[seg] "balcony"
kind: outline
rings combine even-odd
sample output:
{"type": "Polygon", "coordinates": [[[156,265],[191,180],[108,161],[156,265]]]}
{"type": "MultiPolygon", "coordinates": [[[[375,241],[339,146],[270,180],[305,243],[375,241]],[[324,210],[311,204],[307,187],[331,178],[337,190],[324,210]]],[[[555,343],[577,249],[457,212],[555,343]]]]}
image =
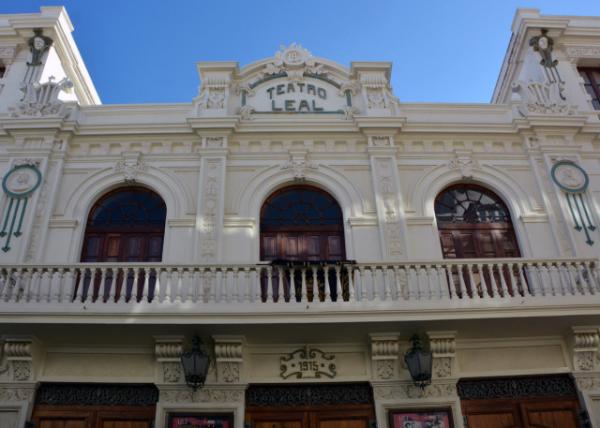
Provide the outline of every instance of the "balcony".
{"type": "Polygon", "coordinates": [[[600,311],[600,278],[599,261],[595,259],[532,260],[528,259],[468,259],[419,262],[381,263],[324,263],[221,265],[118,264],[22,265],[0,266],[0,319],[4,322],[151,323],[158,322],[222,323],[339,322],[449,319],[576,315],[597,315],[600,311]]]}

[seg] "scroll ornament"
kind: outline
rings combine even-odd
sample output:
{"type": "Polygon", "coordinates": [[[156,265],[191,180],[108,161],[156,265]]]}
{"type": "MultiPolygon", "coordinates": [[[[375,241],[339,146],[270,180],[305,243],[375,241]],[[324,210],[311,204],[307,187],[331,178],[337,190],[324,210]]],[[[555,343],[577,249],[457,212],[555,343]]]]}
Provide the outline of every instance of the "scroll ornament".
{"type": "Polygon", "coordinates": [[[0,237],[4,238],[4,245],[1,251],[8,252],[11,248],[10,244],[13,237],[18,237],[22,235],[22,228],[28,202],[29,196],[40,186],[42,179],[41,173],[35,164],[24,164],[14,166],[6,175],[2,182],[2,188],[7,197],[7,205],[2,222],[2,227],[0,231],[0,237]]]}
{"type": "Polygon", "coordinates": [[[591,246],[595,243],[591,238],[590,232],[596,231],[596,227],[593,223],[592,217],[584,194],[589,184],[589,178],[584,169],[572,161],[567,160],[563,160],[554,164],[551,171],[551,176],[556,185],[564,192],[572,219],[573,219],[575,231],[584,232],[586,237],[586,243],[591,246]]]}

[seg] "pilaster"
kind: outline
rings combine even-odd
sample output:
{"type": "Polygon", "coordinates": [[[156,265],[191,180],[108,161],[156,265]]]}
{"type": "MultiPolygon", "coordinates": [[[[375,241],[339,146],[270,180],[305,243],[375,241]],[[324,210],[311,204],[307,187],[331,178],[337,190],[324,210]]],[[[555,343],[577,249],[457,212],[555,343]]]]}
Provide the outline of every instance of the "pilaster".
{"type": "Polygon", "coordinates": [[[580,394],[580,399],[585,407],[591,420],[595,422],[596,427],[600,421],[600,332],[600,328],[596,326],[572,326],[571,353],[573,368],[573,375],[580,394]]]}

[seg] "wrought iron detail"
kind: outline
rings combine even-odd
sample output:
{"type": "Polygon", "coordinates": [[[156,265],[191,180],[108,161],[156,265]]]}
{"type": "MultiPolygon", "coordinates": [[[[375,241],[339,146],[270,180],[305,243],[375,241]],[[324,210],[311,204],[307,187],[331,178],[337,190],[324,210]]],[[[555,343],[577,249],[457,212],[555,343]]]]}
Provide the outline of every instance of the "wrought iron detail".
{"type": "Polygon", "coordinates": [[[116,405],[139,406],[151,406],[157,403],[159,396],[159,391],[154,385],[144,384],[90,384],[68,383],[42,383],[38,389],[35,403],[38,405],[79,405],[83,406],[96,405],[103,405],[112,406],[116,405]]]}
{"type": "Polygon", "coordinates": [[[577,394],[573,381],[568,375],[558,375],[554,376],[519,377],[503,378],[475,379],[460,380],[457,385],[458,396],[463,400],[488,399],[545,397],[567,397],[576,398],[577,394]]]}
{"type": "Polygon", "coordinates": [[[373,404],[373,394],[371,386],[366,383],[337,383],[335,384],[271,385],[251,385],[246,392],[246,407],[274,407],[297,406],[330,405],[355,404],[373,404]]]}

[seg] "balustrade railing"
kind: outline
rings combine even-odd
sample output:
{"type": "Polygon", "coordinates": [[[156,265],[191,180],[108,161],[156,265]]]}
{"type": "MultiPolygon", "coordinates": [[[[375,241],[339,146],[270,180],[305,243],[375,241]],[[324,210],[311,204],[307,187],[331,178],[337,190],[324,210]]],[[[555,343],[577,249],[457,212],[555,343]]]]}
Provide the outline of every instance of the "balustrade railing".
{"type": "Polygon", "coordinates": [[[598,260],[591,259],[545,260],[507,259],[471,259],[434,262],[370,263],[306,264],[294,266],[278,266],[266,264],[243,265],[98,264],[48,265],[28,265],[0,266],[0,303],[125,304],[153,304],[187,302],[202,305],[233,303],[277,304],[294,303],[394,302],[432,300],[450,300],[477,301],[558,296],[583,296],[600,294],[600,273],[598,260]]]}

